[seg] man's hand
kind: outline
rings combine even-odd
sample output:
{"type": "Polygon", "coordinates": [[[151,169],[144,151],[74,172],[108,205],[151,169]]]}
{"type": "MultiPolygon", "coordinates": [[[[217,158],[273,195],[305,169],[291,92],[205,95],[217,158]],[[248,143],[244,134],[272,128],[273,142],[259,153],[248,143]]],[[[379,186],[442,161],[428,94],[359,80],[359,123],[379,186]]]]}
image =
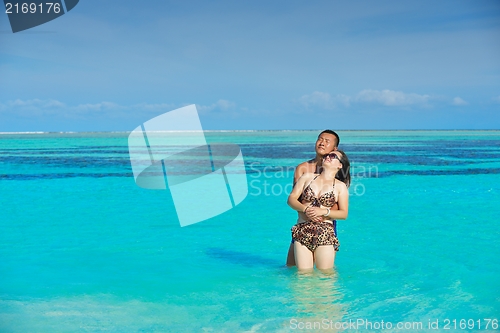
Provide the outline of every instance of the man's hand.
{"type": "Polygon", "coordinates": [[[307,208],[305,213],[309,220],[310,220],[313,222],[322,222],[323,220],[324,209],[323,209],[316,207],[311,207],[311,206],[307,208]]]}

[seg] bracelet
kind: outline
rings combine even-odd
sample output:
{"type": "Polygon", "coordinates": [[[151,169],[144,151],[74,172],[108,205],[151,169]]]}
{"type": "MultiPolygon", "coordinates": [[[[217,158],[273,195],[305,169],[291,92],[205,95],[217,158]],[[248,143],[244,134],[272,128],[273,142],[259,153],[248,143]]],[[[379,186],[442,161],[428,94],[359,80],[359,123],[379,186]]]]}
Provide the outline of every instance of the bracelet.
{"type": "Polygon", "coordinates": [[[323,215],[323,216],[327,217],[330,213],[330,209],[329,208],[325,208],[327,209],[327,213],[323,215]]]}
{"type": "Polygon", "coordinates": [[[305,215],[307,211],[307,210],[310,206],[306,206],[306,207],[303,212],[305,215]]]}

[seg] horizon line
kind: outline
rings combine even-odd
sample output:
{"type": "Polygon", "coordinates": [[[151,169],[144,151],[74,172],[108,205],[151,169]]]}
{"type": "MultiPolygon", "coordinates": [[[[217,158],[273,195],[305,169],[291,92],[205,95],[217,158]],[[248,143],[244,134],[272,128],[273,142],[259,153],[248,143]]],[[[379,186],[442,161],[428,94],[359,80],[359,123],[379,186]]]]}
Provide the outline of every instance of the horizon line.
{"type": "MultiPolygon", "coordinates": [[[[181,130],[153,131],[157,133],[198,132],[270,132],[298,132],[317,131],[321,131],[325,129],[288,129],[284,130],[274,129],[250,129],[248,130],[181,130]]],[[[404,131],[478,131],[500,131],[500,129],[338,129],[337,131],[341,132],[356,131],[360,132],[381,131],[391,132],[404,131]]],[[[25,134],[56,134],[101,133],[130,133],[133,131],[15,131],[11,132],[0,132],[0,135],[25,134]]]]}

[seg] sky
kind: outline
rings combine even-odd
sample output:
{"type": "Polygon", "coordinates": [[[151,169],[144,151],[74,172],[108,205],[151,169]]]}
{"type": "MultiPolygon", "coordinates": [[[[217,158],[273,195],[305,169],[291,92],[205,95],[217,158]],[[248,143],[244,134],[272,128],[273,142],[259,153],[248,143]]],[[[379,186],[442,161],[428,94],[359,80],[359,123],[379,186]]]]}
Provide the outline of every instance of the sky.
{"type": "Polygon", "coordinates": [[[335,130],[404,129],[500,129],[500,0],[460,1],[382,1],[248,1],[82,0],[71,11],[54,20],[28,30],[12,33],[6,11],[0,12],[0,132],[61,131],[130,131],[147,120],[185,105],[196,104],[203,128],[213,130],[299,130],[331,128],[335,130]]]}

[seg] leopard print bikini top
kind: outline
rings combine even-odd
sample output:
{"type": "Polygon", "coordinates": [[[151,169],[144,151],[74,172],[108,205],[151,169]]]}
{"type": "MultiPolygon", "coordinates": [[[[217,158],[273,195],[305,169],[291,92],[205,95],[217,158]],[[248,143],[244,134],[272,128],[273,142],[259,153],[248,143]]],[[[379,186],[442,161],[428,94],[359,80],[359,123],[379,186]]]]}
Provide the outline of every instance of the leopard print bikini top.
{"type": "Polygon", "coordinates": [[[314,192],[309,185],[320,175],[318,175],[312,179],[303,191],[301,199],[305,201],[311,202],[311,206],[318,207],[322,206],[327,207],[332,207],[336,202],[334,190],[335,186],[335,178],[334,181],[332,190],[323,194],[318,198],[314,192]]]}

